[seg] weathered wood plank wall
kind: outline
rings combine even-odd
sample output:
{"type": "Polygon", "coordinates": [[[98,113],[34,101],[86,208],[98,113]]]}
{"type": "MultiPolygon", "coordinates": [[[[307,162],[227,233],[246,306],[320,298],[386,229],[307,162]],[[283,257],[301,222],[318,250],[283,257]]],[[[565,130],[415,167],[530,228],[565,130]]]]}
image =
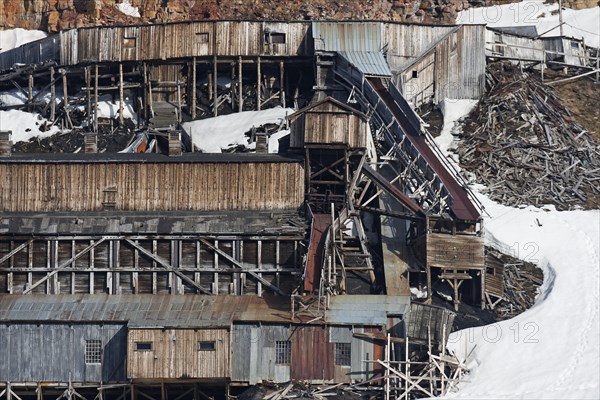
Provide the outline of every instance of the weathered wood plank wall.
{"type": "Polygon", "coordinates": [[[128,340],[128,354],[127,377],[131,379],[170,379],[193,378],[228,378],[230,374],[229,370],[230,348],[230,337],[228,329],[136,329],[129,329],[128,340]],[[199,342],[210,342],[214,344],[214,350],[199,350],[199,342]],[[150,344],[151,350],[138,351],[136,345],[141,342],[150,344]]]}
{"type": "Polygon", "coordinates": [[[285,23],[236,21],[219,21],[215,22],[186,22],[155,25],[120,27],[96,27],[60,32],[61,52],[60,65],[73,65],[88,62],[141,61],[215,56],[221,57],[228,56],[306,56],[311,54],[312,48],[311,38],[309,33],[310,23],[298,22],[285,23]],[[271,32],[278,32],[285,43],[269,43],[265,34],[271,32]]]}
{"type": "Polygon", "coordinates": [[[109,209],[134,211],[183,210],[218,210],[285,209],[301,207],[304,194],[304,173],[301,163],[109,163],[9,163],[0,163],[0,212],[99,211],[109,209]]]}

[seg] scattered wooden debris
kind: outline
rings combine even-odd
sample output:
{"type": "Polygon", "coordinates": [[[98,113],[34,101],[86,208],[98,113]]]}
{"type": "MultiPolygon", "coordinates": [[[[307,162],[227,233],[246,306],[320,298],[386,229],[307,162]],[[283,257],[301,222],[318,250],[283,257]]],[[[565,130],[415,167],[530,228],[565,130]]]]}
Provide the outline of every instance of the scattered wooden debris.
{"type": "Polygon", "coordinates": [[[487,186],[486,192],[492,199],[511,206],[553,204],[559,209],[563,210],[585,205],[589,198],[597,198],[600,193],[599,163],[600,148],[583,128],[574,122],[568,109],[564,107],[552,89],[542,83],[536,75],[524,73],[511,63],[495,63],[488,66],[487,81],[491,89],[467,119],[461,141],[457,150],[462,168],[475,174],[478,181],[487,186]]]}

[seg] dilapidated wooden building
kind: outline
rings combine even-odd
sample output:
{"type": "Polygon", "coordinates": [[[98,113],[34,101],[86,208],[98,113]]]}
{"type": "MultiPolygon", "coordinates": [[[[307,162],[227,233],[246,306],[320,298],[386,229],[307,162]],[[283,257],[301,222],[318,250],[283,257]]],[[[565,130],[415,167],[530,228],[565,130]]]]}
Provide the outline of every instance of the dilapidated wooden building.
{"type": "MultiPolygon", "coordinates": [[[[473,292],[472,303],[481,304],[484,282],[481,208],[464,182],[435,146],[414,108],[447,98],[477,98],[484,92],[485,30],[482,26],[429,26],[374,22],[314,22],[204,21],[138,26],[81,28],[68,31],[0,54],[0,87],[29,87],[26,108],[42,107],[34,88],[49,92],[51,100],[42,110],[54,122],[70,129],[77,114],[89,129],[83,154],[12,154],[7,134],[0,137],[0,258],[0,329],[6,331],[0,350],[12,352],[9,364],[0,367],[0,391],[23,398],[67,393],[137,398],[201,398],[264,381],[363,382],[390,389],[383,362],[399,364],[408,359],[412,337],[424,343],[422,324],[438,319],[433,342],[444,342],[453,322],[446,312],[429,310],[427,319],[416,318],[425,311],[411,307],[410,284],[417,283],[431,294],[432,279],[454,282],[456,305],[465,291],[473,292]],[[211,154],[194,152],[179,127],[183,121],[292,103],[297,111],[280,128],[290,124],[289,150],[284,154],[211,154]],[[134,137],[127,148],[138,154],[97,153],[98,106],[101,95],[110,95],[119,108],[119,124],[124,125],[124,100],[131,99],[138,117],[137,125],[168,145],[165,154],[154,154],[134,137]],[[34,353],[25,350],[32,344],[42,345],[48,336],[56,339],[56,348],[34,353]],[[63,356],[56,369],[41,367],[63,356]]],[[[248,127],[251,135],[265,139],[268,134],[248,127]]]]}

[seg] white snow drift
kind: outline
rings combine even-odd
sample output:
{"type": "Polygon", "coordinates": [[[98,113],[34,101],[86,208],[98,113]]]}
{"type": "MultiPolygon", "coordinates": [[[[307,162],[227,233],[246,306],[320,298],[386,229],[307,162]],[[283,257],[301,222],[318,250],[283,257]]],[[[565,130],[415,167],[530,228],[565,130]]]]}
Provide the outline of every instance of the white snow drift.
{"type": "Polygon", "coordinates": [[[32,138],[37,137],[42,138],[54,135],[60,130],[57,126],[50,127],[51,123],[37,114],[16,110],[11,110],[9,111],[0,111],[0,130],[7,131],[12,131],[12,139],[13,143],[30,140],[32,138]]]}
{"type": "Polygon", "coordinates": [[[295,110],[289,108],[277,107],[261,111],[248,111],[237,113],[201,120],[189,122],[183,124],[184,129],[190,134],[193,143],[198,150],[207,153],[221,153],[223,149],[238,145],[243,145],[250,149],[252,148],[245,134],[254,127],[259,127],[266,124],[282,124],[287,115],[291,115],[295,110]]]}
{"type": "Polygon", "coordinates": [[[17,29],[0,30],[0,53],[7,51],[20,46],[24,44],[32,42],[47,37],[47,34],[45,32],[37,30],[27,30],[19,28],[15,28],[17,29]]]}

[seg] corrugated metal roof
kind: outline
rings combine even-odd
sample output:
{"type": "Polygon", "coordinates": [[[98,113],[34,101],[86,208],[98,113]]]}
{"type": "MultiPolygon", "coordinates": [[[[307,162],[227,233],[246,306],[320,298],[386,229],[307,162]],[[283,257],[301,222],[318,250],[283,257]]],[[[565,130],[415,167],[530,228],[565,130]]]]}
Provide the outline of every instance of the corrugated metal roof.
{"type": "Polygon", "coordinates": [[[368,76],[374,76],[387,77],[393,75],[385,58],[381,52],[346,51],[340,51],[339,54],[347,60],[351,64],[356,67],[359,71],[368,76]]]}
{"type": "Polygon", "coordinates": [[[387,62],[382,53],[383,44],[382,35],[383,24],[371,22],[347,22],[343,23],[327,22],[313,22],[313,32],[315,51],[337,52],[360,71],[366,75],[383,76],[391,76],[391,72],[387,62]]]}
{"type": "Polygon", "coordinates": [[[332,296],[330,302],[330,307],[327,312],[326,321],[330,323],[381,324],[386,324],[388,315],[402,315],[407,314],[411,296],[364,295],[339,295],[337,296],[332,296]]]}
{"type": "Polygon", "coordinates": [[[49,235],[134,235],[153,235],[158,234],[169,235],[204,234],[252,235],[277,236],[282,235],[304,237],[307,226],[296,210],[272,210],[266,211],[191,212],[177,212],[156,214],[125,212],[115,212],[79,213],[3,214],[0,218],[0,234],[28,235],[33,234],[40,236],[49,235]]]}
{"type": "Polygon", "coordinates": [[[290,322],[290,298],[264,295],[263,297],[251,296],[160,295],[141,294],[137,295],[79,294],[81,295],[33,295],[29,296],[17,295],[0,295],[0,322],[83,322],[126,323],[131,327],[207,327],[228,326],[234,321],[290,322]]]}

